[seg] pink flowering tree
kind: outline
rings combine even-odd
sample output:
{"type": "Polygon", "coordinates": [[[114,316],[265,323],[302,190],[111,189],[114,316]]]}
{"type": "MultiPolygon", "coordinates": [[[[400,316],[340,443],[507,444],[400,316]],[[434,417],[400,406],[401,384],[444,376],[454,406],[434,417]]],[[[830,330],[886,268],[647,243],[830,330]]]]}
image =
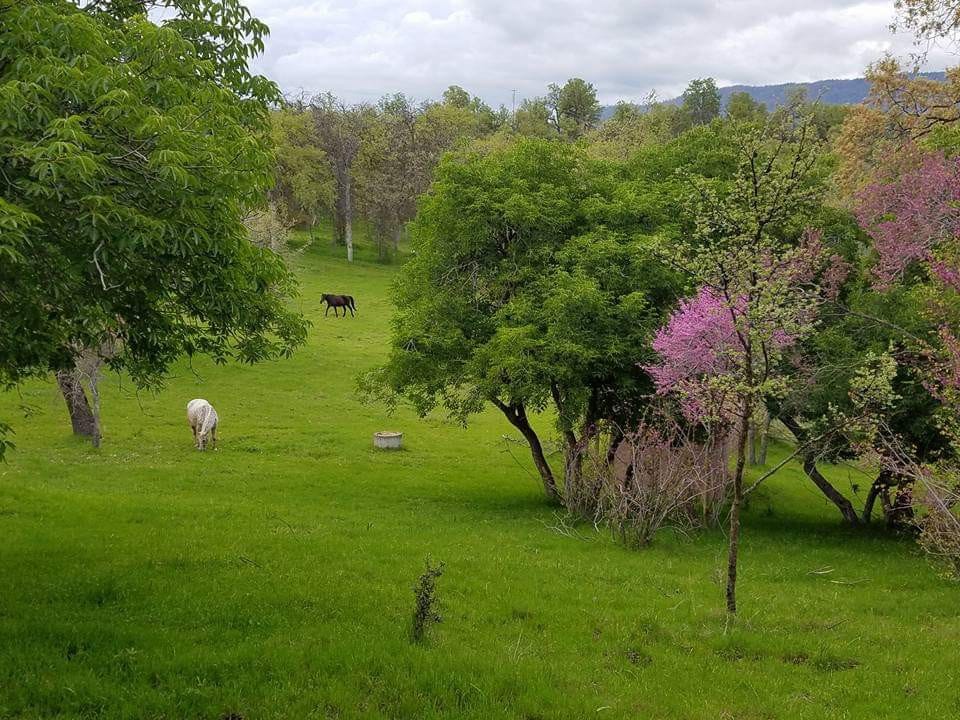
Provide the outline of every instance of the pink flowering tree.
{"type": "Polygon", "coordinates": [[[738,136],[739,166],[733,185],[726,188],[703,181],[695,183],[690,206],[694,227],[687,241],[672,249],[673,261],[687,273],[697,288],[696,294],[682,303],[652,342],[660,359],[646,368],[660,393],[677,397],[688,419],[722,425],[736,435],[736,458],[730,516],[726,593],[726,607],[731,616],[737,612],[736,591],[740,527],[748,430],[755,408],[785,391],[785,378],[778,370],[788,349],[812,331],[819,303],[837,278],[823,272],[829,263],[819,233],[808,231],[797,241],[794,228],[809,215],[819,199],[813,169],[819,151],[808,118],[784,116],[761,131],[747,131],[738,136]]]}
{"type": "Polygon", "coordinates": [[[960,257],[960,159],[931,154],[924,158],[919,167],[906,172],[893,183],[869,185],[858,196],[857,221],[871,236],[877,260],[873,270],[876,289],[885,291],[915,269],[931,280],[954,290],[960,290],[960,274],[957,262],[960,257]]]}
{"type": "Polygon", "coordinates": [[[906,172],[893,182],[868,186],[859,195],[858,222],[871,237],[877,260],[873,269],[875,289],[885,293],[895,286],[910,287],[922,305],[921,311],[934,323],[928,338],[912,336],[908,338],[925,362],[918,369],[931,395],[944,406],[944,422],[954,422],[960,407],[960,248],[960,158],[948,158],[938,152],[926,156],[917,168],[906,172]]]}

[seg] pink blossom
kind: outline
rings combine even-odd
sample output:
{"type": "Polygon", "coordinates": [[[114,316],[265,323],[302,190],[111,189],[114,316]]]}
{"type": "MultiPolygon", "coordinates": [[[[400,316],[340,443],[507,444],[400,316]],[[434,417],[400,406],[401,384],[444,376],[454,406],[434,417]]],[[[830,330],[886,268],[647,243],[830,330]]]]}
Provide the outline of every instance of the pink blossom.
{"type": "Polygon", "coordinates": [[[729,355],[736,345],[736,332],[730,310],[726,302],[715,290],[704,287],[693,298],[681,301],[678,310],[673,313],[666,325],[658,330],[651,346],[663,358],[663,363],[646,368],[650,373],[659,392],[668,392],[686,380],[703,375],[716,375],[728,372],[732,366],[729,355]]]}
{"type": "Polygon", "coordinates": [[[821,283],[824,296],[829,300],[835,300],[839,297],[840,291],[851,270],[850,264],[845,261],[840,255],[834,254],[828,259],[826,267],[823,272],[821,283]]]}
{"type": "Polygon", "coordinates": [[[872,236],[878,259],[874,272],[877,289],[885,290],[900,278],[911,265],[918,262],[928,267],[934,276],[945,284],[960,290],[960,280],[957,269],[937,259],[935,253],[946,246],[955,244],[960,233],[960,159],[948,159],[939,154],[926,156],[918,168],[906,172],[893,183],[868,185],[860,194],[857,216],[860,225],[872,236]]]}
{"type": "MultiPolygon", "coordinates": [[[[729,417],[733,410],[729,405],[729,399],[716,379],[733,376],[741,364],[744,350],[738,337],[736,325],[741,325],[746,332],[746,303],[744,298],[739,298],[731,304],[718,292],[703,286],[694,297],[682,301],[665,326],[657,331],[651,346],[660,356],[659,362],[643,367],[652,377],[658,395],[675,394],[680,399],[682,413],[691,421],[701,421],[711,417],[729,417]]],[[[794,339],[782,329],[772,334],[772,343],[779,348],[788,347],[794,339]]]]}

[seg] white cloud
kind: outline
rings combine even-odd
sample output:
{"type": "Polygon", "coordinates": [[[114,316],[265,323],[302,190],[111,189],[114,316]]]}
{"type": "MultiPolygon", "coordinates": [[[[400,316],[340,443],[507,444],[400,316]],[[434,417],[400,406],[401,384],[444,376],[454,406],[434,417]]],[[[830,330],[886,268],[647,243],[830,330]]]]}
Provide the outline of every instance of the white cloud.
{"type": "MultiPolygon", "coordinates": [[[[663,97],[678,94],[692,77],[714,76],[720,84],[761,84],[861,76],[866,64],[887,52],[904,55],[911,51],[910,38],[888,30],[894,15],[893,0],[808,0],[802,6],[794,0],[592,0],[295,0],[247,0],[252,11],[272,28],[265,54],[256,61],[256,69],[278,81],[284,90],[331,91],[351,101],[373,101],[385,93],[400,91],[419,99],[437,97],[449,84],[459,84],[493,104],[510,103],[512,90],[521,98],[543,94],[546,85],[578,75],[594,83],[603,101],[640,98],[653,88],[663,97]]],[[[930,57],[933,67],[953,64],[952,57],[939,52],[930,57]]]]}

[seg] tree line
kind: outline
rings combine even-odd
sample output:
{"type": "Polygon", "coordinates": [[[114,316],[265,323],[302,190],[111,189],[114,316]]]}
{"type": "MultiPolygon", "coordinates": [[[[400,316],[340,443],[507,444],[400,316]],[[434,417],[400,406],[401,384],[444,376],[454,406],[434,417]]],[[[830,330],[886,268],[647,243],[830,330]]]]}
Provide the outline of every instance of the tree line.
{"type": "MultiPolygon", "coordinates": [[[[331,93],[288,98],[271,113],[272,137],[277,153],[276,183],[270,194],[271,206],[288,224],[309,227],[326,218],[333,222],[335,243],[344,247],[349,260],[353,257],[354,222],[360,217],[371,226],[381,260],[399,249],[405,226],[416,216],[417,199],[428,190],[436,167],[445,152],[472,144],[503,146],[523,137],[586,143],[595,154],[622,158],[647,145],[665,142],[696,126],[706,125],[722,115],[719,91],[711,78],[692,80],[679,105],[659,104],[652,95],[644,104],[619,103],[610,119],[601,123],[601,108],[594,85],[580,78],[572,78],[563,84],[550,84],[543,96],[523,100],[513,113],[502,105],[496,110],[458,85],[449,86],[438,101],[416,102],[401,93],[384,96],[378,103],[348,104],[331,93]]],[[[764,117],[767,110],[744,93],[733,95],[725,110],[726,117],[742,120],[764,117]]]]}

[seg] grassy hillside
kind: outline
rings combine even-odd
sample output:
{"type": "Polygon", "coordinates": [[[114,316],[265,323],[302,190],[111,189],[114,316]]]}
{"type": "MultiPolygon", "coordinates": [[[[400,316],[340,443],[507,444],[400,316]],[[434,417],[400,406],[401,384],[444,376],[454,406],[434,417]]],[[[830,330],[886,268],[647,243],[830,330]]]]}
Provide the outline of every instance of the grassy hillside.
{"type": "MultiPolygon", "coordinates": [[[[389,327],[391,266],[346,263],[317,246],[299,258],[303,310],[314,322],[308,345],[288,361],[252,367],[178,366],[163,393],[140,395],[117,377],[105,382],[103,448],[98,452],[71,438],[65,410],[53,384],[38,383],[0,397],[0,415],[16,426],[18,447],[0,473],[0,718],[805,718],[952,717],[960,713],[960,691],[952,677],[960,631],[957,587],[937,577],[907,543],[848,533],[796,467],[778,476],[748,509],[742,553],[741,622],[726,631],[722,611],[723,534],[716,532],[689,539],[663,535],[650,550],[630,552],[591,527],[569,528],[543,500],[526,453],[501,437],[512,429],[491,412],[466,429],[358,403],[353,391],[356,374],[382,359],[389,327]],[[413,585],[428,556],[447,565],[439,584],[444,620],[421,647],[407,641],[413,585]],[[210,398],[222,416],[221,447],[211,454],[194,452],[183,410],[188,399],[210,398]],[[357,297],[358,318],[323,318],[318,299],[321,292],[349,293],[357,297]],[[387,455],[371,449],[371,434],[378,429],[403,429],[407,450],[387,455]]],[[[839,484],[864,481],[843,471],[833,473],[839,484]]]]}

